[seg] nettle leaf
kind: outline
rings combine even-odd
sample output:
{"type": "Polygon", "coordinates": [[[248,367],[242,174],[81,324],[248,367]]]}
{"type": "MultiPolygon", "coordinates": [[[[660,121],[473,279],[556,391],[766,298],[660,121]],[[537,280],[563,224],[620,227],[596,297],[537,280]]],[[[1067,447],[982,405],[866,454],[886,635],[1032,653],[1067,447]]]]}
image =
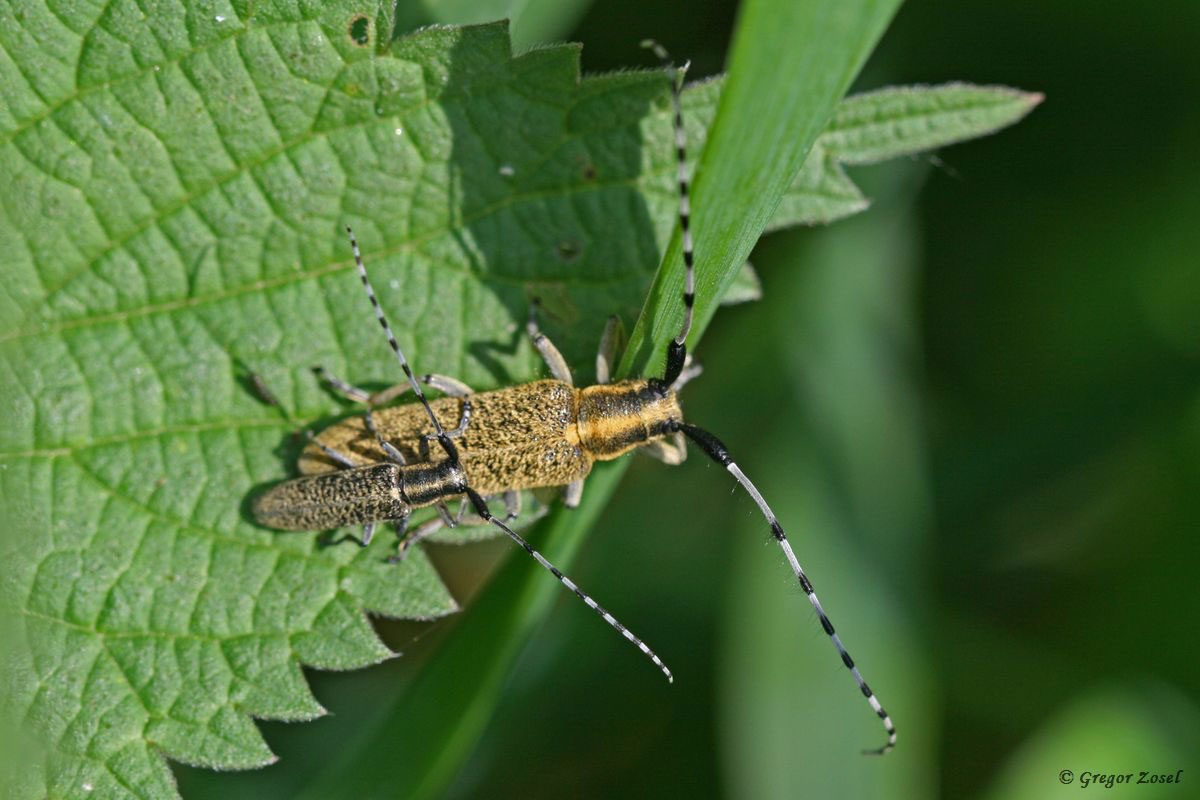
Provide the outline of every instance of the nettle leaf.
{"type": "Polygon", "coordinates": [[[842,102],[813,147],[801,171],[782,201],[767,230],[802,224],[825,224],[863,211],[870,203],[844,172],[842,165],[866,164],[924,152],[969,139],[980,137],[1016,123],[1041,102],[1044,96],[1004,87],[952,83],[939,86],[892,87],[848,97],[842,102]]]}
{"type": "MultiPolygon", "coordinates": [[[[30,795],[173,796],[174,782],[162,757],[217,768],[253,768],[273,760],[251,717],[302,721],[322,714],[299,668],[355,669],[390,657],[365,614],[429,620],[456,610],[455,602],[419,550],[399,566],[386,565],[387,535],[365,550],[315,534],[282,534],[257,527],[245,509],[253,490],[292,474],[297,426],[353,413],[321,387],[310,369],[317,364],[354,383],[379,388],[400,378],[354,275],[343,226],[354,225],[384,307],[418,369],[454,374],[478,390],[525,381],[543,373],[520,325],[535,294],[543,299],[546,329],[584,380],[606,316],[634,320],[676,222],[676,197],[667,76],[659,69],[579,79],[577,45],[563,45],[512,56],[505,24],[430,28],[391,42],[390,3],[175,5],[147,13],[136,3],[69,8],[21,7],[0,24],[0,176],[0,250],[6,263],[0,297],[0,479],[5,499],[2,605],[12,614],[4,632],[18,639],[4,663],[4,712],[31,728],[46,752],[23,761],[23,785],[30,795]],[[264,404],[247,386],[251,373],[272,389],[286,414],[264,404]]],[[[819,141],[823,165],[895,154],[920,137],[877,134],[890,105],[872,105],[877,117],[850,114],[819,141]]],[[[720,87],[709,81],[685,95],[690,139],[698,151],[720,87]]],[[[821,215],[797,200],[783,222],[816,221],[821,215]]]]}
{"type": "Polygon", "coordinates": [[[354,225],[387,310],[415,363],[485,388],[532,379],[541,370],[519,327],[534,293],[545,297],[547,327],[574,364],[585,363],[608,313],[635,315],[674,220],[666,74],[655,70],[578,81],[578,46],[549,47],[512,59],[505,25],[432,29],[380,46],[377,11],[359,2],[308,6],[239,6],[194,14],[178,6],[146,19],[134,3],[108,4],[92,18],[35,11],[5,27],[6,75],[0,167],[5,179],[0,239],[7,266],[0,301],[4,427],[0,434],[6,524],[4,602],[17,613],[20,642],[6,676],[8,703],[49,748],[25,777],[34,794],[126,793],[146,797],[171,796],[174,784],[162,757],[218,768],[254,768],[273,759],[250,717],[299,720],[322,714],[299,668],[352,669],[390,657],[364,612],[428,620],[457,607],[424,556],[416,552],[399,568],[384,563],[389,536],[365,551],[311,534],[283,534],[256,527],[245,510],[249,493],[292,472],[295,425],[246,389],[246,372],[257,373],[295,420],[319,420],[350,412],[320,387],[310,367],[319,364],[352,381],[380,386],[399,377],[352,270],[343,225],[354,225]]]}
{"type": "MultiPolygon", "coordinates": [[[[840,104],[813,145],[800,172],[784,194],[766,230],[770,232],[794,226],[827,224],[866,210],[871,202],[845,173],[843,166],[869,164],[900,157],[911,156],[993,133],[1018,122],[1043,100],[1043,95],[1000,86],[984,86],[955,82],[937,86],[892,87],[847,97],[840,104]]],[[[722,79],[714,79],[690,86],[684,97],[689,140],[701,142],[716,110],[722,79]]]]}
{"type": "Polygon", "coordinates": [[[762,286],[759,278],[751,263],[745,262],[737,273],[734,279],[726,290],[721,300],[721,305],[734,305],[759,300],[762,296],[762,286]]]}

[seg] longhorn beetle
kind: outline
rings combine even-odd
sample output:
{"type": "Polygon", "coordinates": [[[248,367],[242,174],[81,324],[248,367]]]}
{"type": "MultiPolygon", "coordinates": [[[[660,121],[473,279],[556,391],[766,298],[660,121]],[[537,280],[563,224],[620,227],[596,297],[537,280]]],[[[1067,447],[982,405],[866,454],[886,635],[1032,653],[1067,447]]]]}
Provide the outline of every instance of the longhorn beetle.
{"type": "Polygon", "coordinates": [[[726,469],[759,507],[828,637],[887,732],[886,744],[866,753],[883,755],[896,745],[895,727],[840,640],[774,513],[716,436],[683,420],[677,393],[699,370],[690,365],[685,343],[693,322],[694,263],[685,139],[680,97],[686,66],[676,71],[663,47],[650,41],[642,43],[654,51],[672,77],[672,104],[680,199],[679,214],[685,270],[683,324],[668,346],[663,376],[608,382],[614,337],[611,319],[597,359],[598,385],[577,388],[562,354],[538,328],[535,301],[526,329],[554,378],[481,393],[452,378],[430,374],[416,379],[377,300],[352,231],[347,227],[358,272],[376,316],[408,381],[373,395],[319,371],[326,382],[349,397],[367,404],[365,415],[333,425],[311,439],[298,461],[302,476],[277,485],[256,499],[252,508],[260,524],[285,530],[318,530],[362,523],[362,545],[368,544],[379,521],[393,522],[401,536],[397,561],[410,545],[441,527],[461,523],[468,503],[479,520],[500,529],[657,665],[670,681],[671,672],[653,651],[506,524],[517,516],[519,490],[562,486],[567,507],[579,504],[584,480],[595,460],[610,460],[639,448],[671,464],[684,460],[687,439],[726,469]],[[440,516],[406,534],[407,521],[414,508],[436,506],[440,516]],[[504,494],[507,515],[502,519],[492,515],[485,497],[504,494]],[[419,403],[378,409],[411,389],[419,403]],[[446,395],[429,401],[421,388],[423,382],[446,395]],[[462,497],[457,515],[452,517],[445,503],[462,497]],[[455,428],[446,429],[441,420],[457,420],[455,428]],[[435,457],[430,448],[435,442],[441,452],[435,457]]]}

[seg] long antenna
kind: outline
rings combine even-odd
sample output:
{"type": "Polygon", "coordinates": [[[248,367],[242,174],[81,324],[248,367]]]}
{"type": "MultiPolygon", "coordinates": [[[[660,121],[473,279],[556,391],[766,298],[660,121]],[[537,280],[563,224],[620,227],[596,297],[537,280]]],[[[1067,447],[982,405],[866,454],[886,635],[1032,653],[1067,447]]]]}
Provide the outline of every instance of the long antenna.
{"type": "MultiPolygon", "coordinates": [[[[656,653],[619,621],[519,535],[491,513],[485,500],[466,483],[465,474],[458,451],[441,425],[413,373],[387,321],[371,285],[358,245],[351,228],[347,226],[355,261],[364,287],[374,309],[376,317],[387,336],[389,343],[414,391],[432,422],[438,441],[446,452],[448,459],[464,477],[460,489],[471,501],[478,515],[489,523],[499,528],[603,619],[651,660],[663,673],[669,682],[673,682],[673,675],[656,653]]],[[[383,449],[391,455],[396,450],[389,444],[383,449]]],[[[376,430],[376,435],[382,446],[386,443],[376,430]]]]}
{"type": "MultiPolygon", "coordinates": [[[[896,730],[890,718],[866,682],[836,632],[795,554],[780,523],[758,490],[733,461],[718,438],[700,428],[681,422],[676,427],[698,445],[710,457],[722,465],[752,497],[765,517],[826,633],[876,715],[881,719],[887,734],[885,746],[863,753],[883,755],[893,749],[896,742],[896,730]]],[[[681,91],[688,64],[676,70],[666,49],[654,40],[643,40],[642,46],[652,50],[669,72],[673,73],[672,94],[680,203],[679,212],[685,273],[684,294],[685,315],[681,329],[668,346],[663,383],[672,386],[684,369],[686,360],[686,340],[692,326],[695,284],[693,243],[689,227],[690,217],[689,183],[686,166],[686,137],[681,108],[681,91]]]]}
{"type": "Polygon", "coordinates": [[[890,717],[866,682],[841,640],[815,593],[814,588],[798,560],[779,521],[755,486],[744,474],[732,459],[724,445],[716,436],[700,428],[684,423],[678,423],[678,429],[694,442],[711,458],[722,465],[751,496],[768,522],[775,538],[781,547],[794,573],[816,614],[825,633],[829,636],[843,663],[853,676],[860,690],[875,713],[881,720],[887,734],[887,741],[881,748],[862,751],[870,755],[882,755],[892,750],[896,743],[896,730],[890,717]]]}
{"type": "Polygon", "coordinates": [[[520,546],[543,567],[557,578],[561,584],[572,592],[594,611],[608,624],[634,645],[658,667],[669,681],[673,683],[673,675],[670,670],[653,650],[565,575],[522,537],[490,513],[485,500],[472,489],[467,488],[466,492],[479,516],[501,530],[520,546]]]}
{"type": "Polygon", "coordinates": [[[683,369],[686,356],[686,340],[693,324],[695,292],[694,252],[690,226],[689,180],[686,159],[686,132],[683,121],[681,103],[682,86],[690,61],[677,70],[671,60],[669,54],[663,46],[654,40],[648,39],[641,43],[642,47],[652,50],[672,77],[672,100],[674,133],[680,201],[679,212],[685,273],[684,301],[685,315],[680,331],[668,346],[667,360],[662,382],[669,386],[673,384],[683,369]]]}
{"type": "Polygon", "coordinates": [[[427,413],[439,441],[450,455],[455,451],[415,377],[382,310],[369,279],[352,227],[346,226],[356,265],[363,285],[374,310],[376,318],[386,335],[392,349],[415,394],[427,413]]]}

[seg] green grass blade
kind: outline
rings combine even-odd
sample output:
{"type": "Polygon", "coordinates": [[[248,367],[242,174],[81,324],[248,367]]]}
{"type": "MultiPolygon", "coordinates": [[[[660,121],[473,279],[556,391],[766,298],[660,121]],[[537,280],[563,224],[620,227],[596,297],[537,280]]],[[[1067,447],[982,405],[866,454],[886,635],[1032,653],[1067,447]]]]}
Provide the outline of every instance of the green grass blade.
{"type": "MultiPolygon", "coordinates": [[[[723,293],[774,214],[786,189],[792,184],[814,142],[899,6],[899,0],[797,3],[784,0],[757,0],[743,6],[729,62],[729,70],[709,139],[694,171],[692,220],[697,258],[696,326],[690,343],[697,341],[723,293]]],[[[675,235],[634,331],[618,374],[629,374],[636,367],[657,371],[667,340],[677,332],[684,313],[680,293],[683,272],[680,237],[675,235]]]]}

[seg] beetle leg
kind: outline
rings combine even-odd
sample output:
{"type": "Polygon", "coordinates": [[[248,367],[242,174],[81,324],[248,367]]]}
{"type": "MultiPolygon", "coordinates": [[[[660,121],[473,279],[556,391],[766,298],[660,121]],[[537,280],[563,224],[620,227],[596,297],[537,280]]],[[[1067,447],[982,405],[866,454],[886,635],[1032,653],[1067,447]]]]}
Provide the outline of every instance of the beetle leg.
{"type": "Polygon", "coordinates": [[[394,462],[402,466],[406,465],[406,461],[402,453],[393,445],[382,436],[375,424],[372,409],[368,408],[364,415],[364,425],[369,432],[374,435],[378,444],[388,458],[394,462]]]}
{"type": "Polygon", "coordinates": [[[554,344],[540,331],[537,321],[537,313],[538,303],[536,299],[530,306],[529,315],[526,328],[534,346],[538,351],[547,365],[554,378],[569,385],[573,385],[572,375],[564,358],[554,344]]]}
{"type": "MultiPolygon", "coordinates": [[[[341,380],[322,367],[317,366],[312,369],[320,380],[348,399],[374,407],[379,407],[389,403],[412,389],[411,385],[407,382],[391,386],[378,392],[372,393],[341,380]]],[[[470,386],[459,380],[448,376],[431,373],[423,375],[418,378],[421,382],[434,388],[448,396],[460,397],[469,395],[474,393],[470,386]]]]}
{"type": "Polygon", "coordinates": [[[692,357],[689,353],[685,358],[684,366],[679,376],[670,387],[673,391],[680,391],[688,382],[703,373],[703,368],[700,364],[693,361],[692,357]]]}
{"type": "Polygon", "coordinates": [[[397,546],[397,552],[388,560],[392,563],[399,563],[406,559],[409,549],[417,543],[445,527],[445,521],[439,516],[431,519],[400,537],[397,546]]]}
{"type": "MultiPolygon", "coordinates": [[[[445,435],[454,438],[461,437],[466,431],[469,424],[472,409],[470,399],[465,397],[462,401],[460,420],[456,428],[444,431],[445,435]]],[[[434,433],[422,434],[419,445],[419,451],[422,459],[425,463],[430,461],[429,443],[437,440],[438,436],[434,433]]]]}
{"type": "MultiPolygon", "coordinates": [[[[503,496],[506,513],[505,521],[515,520],[520,514],[522,503],[522,497],[520,491],[506,491],[503,496]]],[[[481,525],[487,521],[480,519],[481,525]]]]}
{"type": "MultiPolygon", "coordinates": [[[[427,521],[413,530],[406,533],[404,528],[397,523],[397,532],[400,537],[398,543],[397,553],[388,560],[392,563],[398,563],[404,560],[412,546],[448,526],[446,522],[440,515],[427,521]]],[[[502,494],[506,512],[505,522],[515,520],[520,514],[522,503],[521,493],[517,491],[509,491],[502,494]]],[[[484,525],[488,522],[474,512],[466,513],[467,501],[464,499],[454,517],[455,525],[484,525]]],[[[407,524],[407,517],[402,521],[407,524]]]]}
{"type": "Polygon", "coordinates": [[[669,439],[662,439],[651,442],[641,447],[638,451],[672,466],[680,464],[686,459],[687,451],[686,442],[682,434],[677,432],[669,439]]]}
{"type": "Polygon", "coordinates": [[[443,502],[438,502],[435,507],[439,517],[444,526],[451,528],[455,528],[457,526],[457,522],[451,515],[445,503],[443,502]]]}
{"type": "Polygon", "coordinates": [[[323,367],[318,365],[313,367],[313,371],[321,382],[325,383],[347,398],[355,402],[366,403],[370,402],[371,394],[365,390],[354,386],[334,376],[323,367]]]}
{"type": "Polygon", "coordinates": [[[620,319],[617,315],[613,315],[608,318],[602,333],[595,363],[597,384],[606,384],[610,382],[620,343],[620,340],[624,338],[620,319]]]}
{"type": "Polygon", "coordinates": [[[359,466],[356,462],[349,457],[332,448],[331,448],[316,440],[311,431],[305,429],[304,434],[309,442],[314,444],[321,449],[324,454],[340,467],[344,468],[353,469],[359,466]]]}

